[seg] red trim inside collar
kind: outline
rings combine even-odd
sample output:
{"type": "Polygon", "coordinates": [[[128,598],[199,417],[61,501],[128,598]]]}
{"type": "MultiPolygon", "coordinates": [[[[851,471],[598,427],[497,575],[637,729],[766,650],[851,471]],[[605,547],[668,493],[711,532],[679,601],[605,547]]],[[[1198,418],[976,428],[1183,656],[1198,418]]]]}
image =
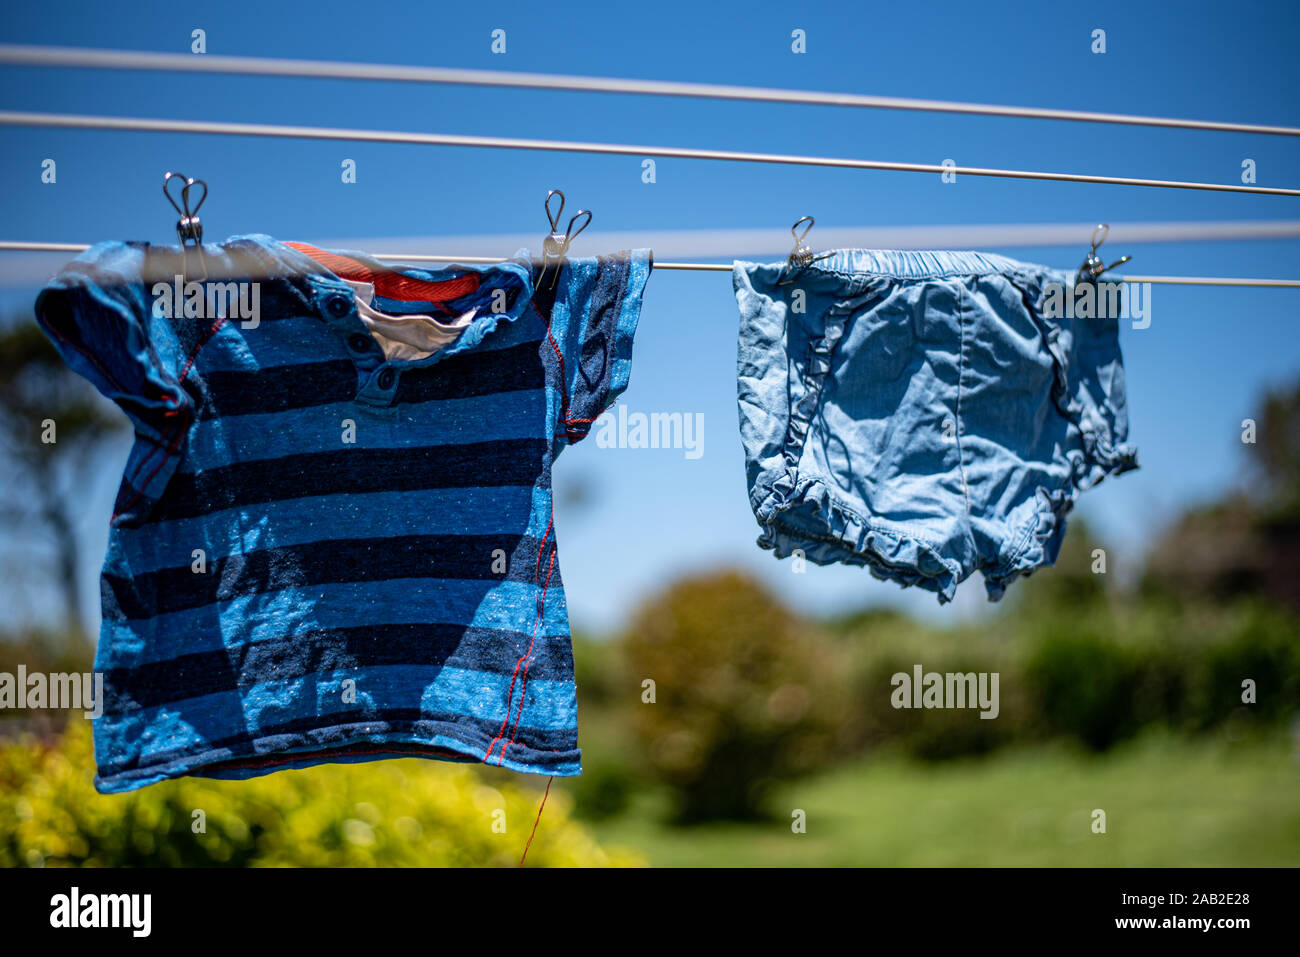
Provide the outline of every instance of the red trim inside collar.
{"type": "Polygon", "coordinates": [[[287,242],[288,246],[308,256],[344,279],[374,284],[376,295],[384,298],[405,301],[444,303],[474,293],[480,287],[480,277],[474,273],[467,273],[452,280],[434,281],[412,278],[392,270],[376,271],[347,256],[331,253],[305,243],[287,242]]]}

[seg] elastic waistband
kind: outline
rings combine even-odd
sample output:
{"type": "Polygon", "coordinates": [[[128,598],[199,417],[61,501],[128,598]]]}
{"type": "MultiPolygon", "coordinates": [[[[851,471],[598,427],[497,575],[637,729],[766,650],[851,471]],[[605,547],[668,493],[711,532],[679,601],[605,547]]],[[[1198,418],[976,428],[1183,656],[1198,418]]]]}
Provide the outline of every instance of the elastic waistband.
{"type": "Polygon", "coordinates": [[[807,268],[823,273],[851,276],[875,275],[901,279],[921,279],[1010,273],[1029,269],[1042,270],[1046,267],[1033,266],[999,255],[968,251],[888,250],[842,249],[832,251],[828,257],[815,262],[807,268]]]}

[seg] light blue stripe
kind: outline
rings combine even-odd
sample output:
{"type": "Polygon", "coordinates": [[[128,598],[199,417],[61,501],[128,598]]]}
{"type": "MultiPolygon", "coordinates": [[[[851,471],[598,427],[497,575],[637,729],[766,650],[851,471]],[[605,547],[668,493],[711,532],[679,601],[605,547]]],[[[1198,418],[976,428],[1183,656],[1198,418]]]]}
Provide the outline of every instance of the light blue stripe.
{"type": "Polygon", "coordinates": [[[388,449],[460,444],[541,437],[547,434],[547,400],[544,388],[457,399],[400,404],[390,420],[387,409],[378,415],[352,401],[294,410],[290,416],[283,412],[222,417],[198,421],[190,432],[180,472],[192,473],[242,462],[353,448],[388,449]],[[344,421],[350,421],[352,444],[344,444],[344,421]]]}
{"type": "Polygon", "coordinates": [[[640,316],[643,292],[650,273],[650,266],[647,258],[639,255],[639,251],[633,257],[629,267],[629,274],[622,302],[622,309],[617,321],[610,373],[609,391],[610,397],[616,397],[626,390],[630,379],[633,340],[640,316]]]}
{"type": "Polygon", "coordinates": [[[542,538],[551,521],[551,488],[513,487],[461,488],[358,494],[348,493],[290,499],[253,506],[240,506],[196,517],[116,530],[105,567],[108,573],[125,576],[193,564],[193,549],[203,549],[207,561],[262,549],[333,539],[387,538],[408,535],[472,535],[509,537],[521,535],[542,538]]]}
{"type": "MultiPolygon", "coordinates": [[[[321,629],[363,627],[367,625],[441,623],[532,634],[541,586],[522,582],[485,582],[450,579],[408,579],[377,582],[355,582],[282,589],[143,619],[104,619],[100,631],[101,651],[96,660],[96,670],[135,666],[189,654],[238,649],[250,643],[321,629]]],[[[569,635],[568,611],[563,592],[553,581],[546,594],[543,618],[537,629],[539,636],[562,638],[569,635]]]]}
{"type": "MultiPolygon", "coordinates": [[[[357,710],[364,707],[412,708],[507,723],[505,740],[509,739],[519,712],[520,681],[517,676],[464,669],[415,666],[386,666],[358,671],[340,670],[287,681],[268,681],[237,692],[222,692],[119,715],[97,723],[104,746],[99,753],[119,756],[139,752],[141,762],[246,732],[257,736],[263,730],[304,718],[336,715],[342,724],[360,721],[357,710]],[[356,703],[343,701],[343,680],[356,682],[356,703]],[[506,703],[513,682],[513,700],[506,703]]],[[[556,731],[576,729],[577,711],[573,681],[528,680],[518,726],[556,731]]],[[[329,726],[322,720],[309,732],[318,734],[329,726]]]]}
{"type": "Polygon", "coordinates": [[[222,326],[199,354],[198,367],[200,371],[255,371],[259,369],[350,358],[344,339],[319,318],[307,317],[292,317],[261,322],[256,329],[246,329],[232,321],[222,326]]]}

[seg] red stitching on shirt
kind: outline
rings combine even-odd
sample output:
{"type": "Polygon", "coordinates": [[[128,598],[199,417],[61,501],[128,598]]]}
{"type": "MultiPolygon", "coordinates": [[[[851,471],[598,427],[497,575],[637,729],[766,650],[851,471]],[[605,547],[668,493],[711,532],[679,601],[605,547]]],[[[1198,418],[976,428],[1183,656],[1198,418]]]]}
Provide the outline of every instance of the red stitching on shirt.
{"type": "MultiPolygon", "coordinates": [[[[524,670],[521,685],[521,698],[510,740],[503,745],[498,764],[503,764],[507,748],[515,742],[522,714],[526,692],[527,675],[531,665],[531,658],[538,630],[543,619],[545,598],[555,566],[555,554],[552,550],[547,576],[540,595],[537,615],[529,646],[524,655],[516,662],[507,699],[506,715],[501,728],[490,744],[483,758],[485,763],[490,759],[491,753],[496,744],[503,736],[510,719],[509,711],[513,698],[513,691],[521,666],[524,670]]],[[[569,418],[569,401],[563,355],[551,327],[551,318],[547,315],[547,339],[556,355],[559,368],[559,389],[561,397],[561,417],[565,422],[576,421],[569,418]]],[[[540,578],[540,562],[545,545],[553,527],[554,515],[552,511],[546,532],[539,547],[535,568],[535,581],[540,578]]]]}
{"type": "MultiPolygon", "coordinates": [[[[139,464],[128,480],[129,484],[136,486],[136,494],[124,505],[119,509],[115,510],[110,519],[110,524],[127,511],[145,494],[145,489],[170,457],[176,453],[187,430],[187,422],[179,421],[174,435],[171,440],[164,439],[167,444],[164,456],[140,485],[136,485],[135,480],[143,468],[163,446],[155,445],[149,454],[139,464]]],[[[221,316],[214,322],[203,336],[199,339],[183,367],[177,382],[178,387],[182,387],[184,381],[190,372],[199,352],[228,319],[221,316]]],[[[178,415],[182,409],[179,405],[175,405],[163,414],[169,418],[178,415]]]]}
{"type": "MultiPolygon", "coordinates": [[[[579,439],[589,433],[589,429],[584,431],[583,429],[569,427],[575,424],[579,426],[587,426],[599,420],[599,416],[592,418],[576,418],[566,416],[564,420],[566,427],[566,438],[576,434],[579,439]]],[[[618,399],[614,399],[602,410],[601,415],[613,408],[618,399]]]]}
{"type": "MultiPolygon", "coordinates": [[[[178,389],[186,379],[198,353],[202,348],[227,320],[227,317],[219,317],[195,346],[183,367],[177,380],[178,389]]],[[[154,450],[139,464],[129,480],[133,485],[135,478],[161,446],[155,445],[154,450]]],[[[164,417],[171,418],[179,414],[182,407],[177,404],[172,404],[170,408],[164,412],[164,417]]],[[[169,396],[163,396],[163,401],[170,404],[174,402],[169,396]]],[[[170,448],[166,454],[172,454],[175,450],[170,448]]],[[[168,440],[164,439],[164,445],[169,444],[168,440]]]]}
{"type": "Polygon", "coordinates": [[[567,391],[567,378],[565,373],[563,356],[551,330],[549,317],[548,316],[547,331],[547,338],[556,354],[559,365],[559,381],[562,404],[561,415],[564,420],[568,422],[569,406],[569,399],[567,391]]]}
{"type": "MultiPolygon", "coordinates": [[[[165,452],[164,456],[149,474],[141,485],[137,485],[135,495],[121,508],[114,511],[110,519],[110,524],[127,511],[145,494],[144,490],[171,456],[178,450],[180,441],[184,434],[183,423],[178,423],[177,433],[165,452]]],[[[137,468],[128,483],[135,485],[135,478],[146,463],[160,450],[161,446],[155,446],[137,468]]]]}
{"type": "Polygon", "coordinates": [[[520,703],[510,741],[503,745],[498,764],[503,764],[507,748],[515,742],[526,696],[526,688],[528,676],[531,665],[532,651],[535,644],[536,634],[544,616],[544,606],[545,598],[555,566],[555,552],[552,548],[549,564],[547,577],[540,597],[537,620],[534,627],[533,639],[530,643],[522,678],[520,703]]]}
{"type": "MultiPolygon", "coordinates": [[[[501,740],[509,723],[509,715],[510,705],[513,700],[513,690],[521,667],[531,654],[534,645],[544,606],[546,588],[549,584],[549,574],[539,599],[538,613],[530,643],[524,655],[517,660],[513,673],[507,699],[506,714],[501,727],[486,751],[483,760],[485,764],[489,760],[491,753],[497,742],[501,740]]],[[[535,581],[540,580],[540,562],[548,538],[553,527],[554,515],[552,510],[548,526],[540,543],[535,566],[535,581]]],[[[503,746],[502,761],[504,758],[504,748],[503,746]]]]}
{"type": "Polygon", "coordinates": [[[188,358],[179,375],[178,382],[183,382],[188,375],[201,349],[229,318],[224,316],[218,318],[201,338],[188,358]]]}

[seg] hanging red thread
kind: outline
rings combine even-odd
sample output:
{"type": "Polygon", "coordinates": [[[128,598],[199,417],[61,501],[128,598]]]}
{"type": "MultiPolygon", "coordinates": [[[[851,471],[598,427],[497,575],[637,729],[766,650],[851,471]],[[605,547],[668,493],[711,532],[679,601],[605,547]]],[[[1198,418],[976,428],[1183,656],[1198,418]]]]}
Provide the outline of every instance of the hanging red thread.
{"type": "Polygon", "coordinates": [[[518,866],[522,867],[532,843],[548,796],[553,776],[548,778],[547,785],[529,838],[518,866]]]}

